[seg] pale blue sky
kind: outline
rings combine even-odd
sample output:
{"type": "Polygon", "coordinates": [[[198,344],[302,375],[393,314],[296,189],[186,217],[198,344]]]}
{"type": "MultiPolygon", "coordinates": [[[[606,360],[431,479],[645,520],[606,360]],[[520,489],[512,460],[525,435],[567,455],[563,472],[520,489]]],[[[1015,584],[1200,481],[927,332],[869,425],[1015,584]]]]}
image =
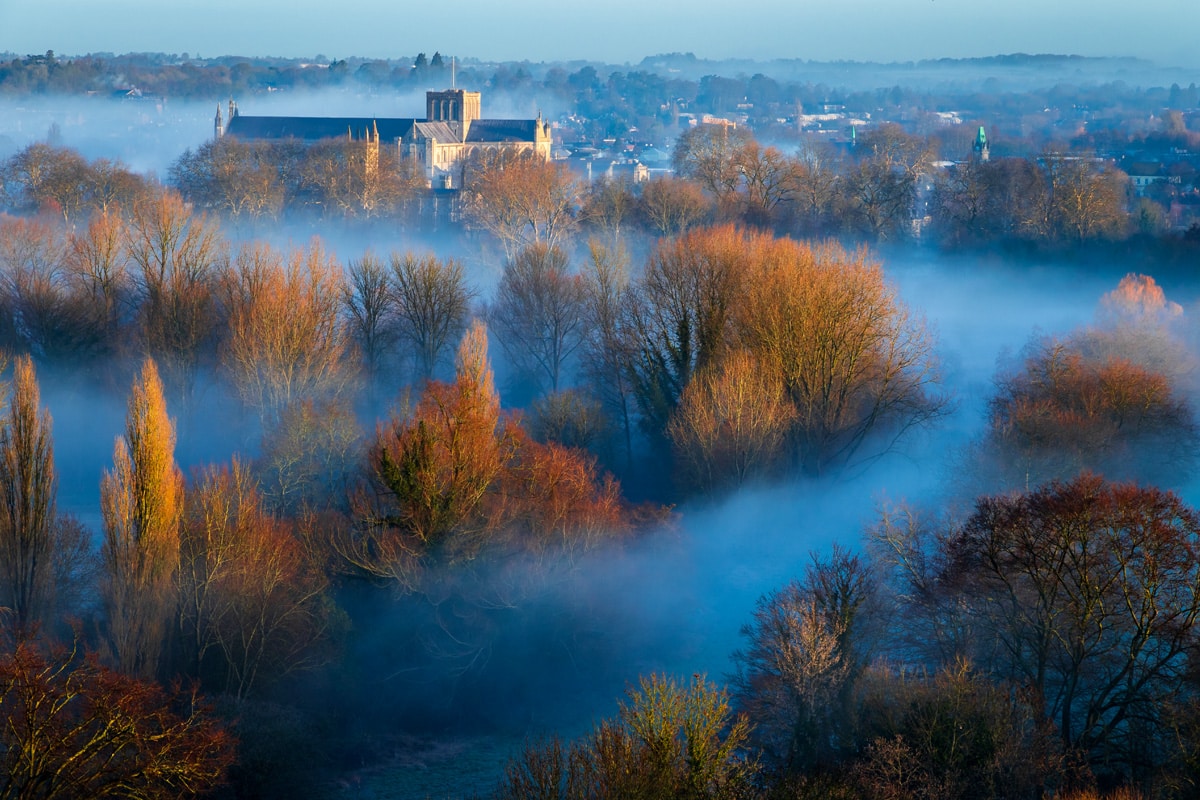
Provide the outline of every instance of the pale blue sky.
{"type": "Polygon", "coordinates": [[[1142,56],[1161,64],[1200,67],[1200,0],[1092,0],[693,0],[595,0],[586,4],[545,0],[459,0],[455,2],[355,0],[206,0],[0,0],[0,49],[32,54],[52,49],[60,53],[154,51],[214,55],[355,56],[392,57],[424,51],[492,59],[636,61],[649,54],[690,51],[701,57],[728,57],[895,60],[1032,52],[1142,56]]]}

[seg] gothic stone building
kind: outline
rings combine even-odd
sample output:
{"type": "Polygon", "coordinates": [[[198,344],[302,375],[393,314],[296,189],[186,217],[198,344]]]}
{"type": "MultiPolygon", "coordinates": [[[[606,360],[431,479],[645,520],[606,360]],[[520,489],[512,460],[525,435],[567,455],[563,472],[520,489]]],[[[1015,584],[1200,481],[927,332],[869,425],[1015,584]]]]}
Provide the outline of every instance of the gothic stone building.
{"type": "Polygon", "coordinates": [[[223,120],[219,104],[214,125],[216,137],[231,136],[247,140],[277,140],[292,139],[305,142],[344,137],[354,140],[364,140],[377,147],[382,143],[396,148],[402,157],[417,159],[422,163],[430,185],[439,188],[458,188],[463,160],[478,150],[499,150],[513,152],[529,152],[548,161],[551,151],[550,125],[540,117],[536,119],[486,119],[481,117],[481,94],[460,89],[426,92],[426,119],[343,117],[271,117],[242,115],[233,101],[229,102],[228,121],[223,120]]]}

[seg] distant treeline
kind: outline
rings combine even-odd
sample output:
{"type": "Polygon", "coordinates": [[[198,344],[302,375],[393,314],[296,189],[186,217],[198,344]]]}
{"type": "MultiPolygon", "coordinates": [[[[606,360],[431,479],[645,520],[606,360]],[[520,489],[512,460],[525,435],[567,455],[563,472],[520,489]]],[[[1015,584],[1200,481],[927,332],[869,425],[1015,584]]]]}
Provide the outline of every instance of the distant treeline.
{"type": "MultiPolygon", "coordinates": [[[[772,76],[770,63],[723,72],[715,61],[711,73],[687,78],[649,58],[636,68],[599,64],[491,63],[458,59],[457,85],[536,99],[543,108],[558,109],[584,127],[583,134],[596,142],[613,137],[635,141],[658,141],[677,127],[680,114],[740,115],[761,135],[779,138],[799,136],[795,116],[833,111],[916,124],[936,124],[936,110],[951,110],[1007,126],[1010,136],[1047,135],[1064,138],[1074,135],[1083,119],[1092,129],[1103,130],[1132,116],[1143,120],[1165,108],[1184,110],[1200,107],[1200,89],[1196,85],[1142,86],[1119,80],[1100,82],[1090,77],[1076,82],[1055,79],[1039,89],[981,89],[974,85],[922,87],[907,83],[903,72],[885,72],[886,85],[868,89],[848,88],[824,78],[806,80],[772,76]]],[[[0,64],[0,96],[25,97],[40,94],[91,94],[217,101],[231,96],[241,99],[260,94],[325,89],[383,91],[421,90],[450,83],[450,58],[437,53],[387,59],[286,59],[227,57],[203,59],[182,54],[96,54],[66,59],[50,53],[11,58],[0,64]]]]}
{"type": "MultiPolygon", "coordinates": [[[[1128,174],[1088,151],[1048,149],[1036,155],[939,162],[947,150],[970,149],[960,141],[909,134],[896,124],[867,127],[852,146],[811,145],[791,156],[775,146],[762,146],[746,129],[704,125],[680,135],[673,154],[674,173],[641,182],[604,176],[590,183],[559,162],[544,163],[526,157],[477,157],[462,163],[457,181],[467,188],[444,197],[440,226],[454,218],[464,231],[482,230],[494,236],[509,257],[524,245],[543,242],[556,246],[581,237],[598,236],[611,244],[631,245],[627,238],[675,237],[693,228],[716,223],[736,223],[799,237],[828,236],[867,241],[920,241],[948,248],[995,246],[1063,252],[1087,243],[1132,241],[1182,252],[1200,239],[1196,168],[1181,158],[1161,178],[1136,195],[1128,174]]],[[[386,219],[416,229],[435,223],[426,177],[415,160],[400,157],[394,148],[336,139],[307,146],[294,142],[246,142],[227,136],[183,153],[170,169],[169,181],[195,208],[235,222],[262,224],[299,214],[331,221],[386,219]]],[[[0,207],[21,214],[50,212],[72,223],[96,212],[131,206],[153,186],[118,162],[85,159],[73,150],[38,142],[0,163],[0,207]]]]}

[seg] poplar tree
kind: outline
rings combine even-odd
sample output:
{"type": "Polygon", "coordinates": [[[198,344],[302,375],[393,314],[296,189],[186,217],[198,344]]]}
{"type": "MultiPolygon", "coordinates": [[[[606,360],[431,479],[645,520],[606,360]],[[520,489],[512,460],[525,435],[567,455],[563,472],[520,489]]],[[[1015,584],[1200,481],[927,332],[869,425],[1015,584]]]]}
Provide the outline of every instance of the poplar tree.
{"type": "Polygon", "coordinates": [[[125,436],[116,440],[113,469],[104,474],[101,486],[101,501],[104,529],[103,560],[106,576],[103,593],[108,619],[109,644],[119,668],[125,673],[151,676],[157,667],[167,627],[180,548],[180,524],[183,501],[183,478],[174,460],[175,434],[174,424],[167,414],[163,388],[154,360],[146,359],[140,378],[134,383],[129,401],[125,436]]]}
{"type": "Polygon", "coordinates": [[[18,631],[25,631],[43,609],[52,562],[57,481],[51,436],[52,421],[48,412],[40,408],[40,394],[31,357],[24,355],[15,362],[12,394],[0,441],[0,598],[0,605],[11,608],[18,631]]]}

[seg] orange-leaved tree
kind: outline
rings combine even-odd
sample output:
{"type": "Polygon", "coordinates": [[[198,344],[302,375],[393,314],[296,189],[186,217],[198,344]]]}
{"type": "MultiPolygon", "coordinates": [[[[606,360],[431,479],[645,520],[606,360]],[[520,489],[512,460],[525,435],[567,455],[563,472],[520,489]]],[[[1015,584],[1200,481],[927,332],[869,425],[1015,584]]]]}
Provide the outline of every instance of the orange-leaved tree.
{"type": "Polygon", "coordinates": [[[368,458],[373,477],[371,489],[356,499],[358,524],[350,540],[341,543],[342,555],[352,564],[366,571],[407,581],[406,571],[431,552],[444,552],[452,558],[456,552],[474,550],[488,525],[483,500],[507,460],[510,440],[501,423],[500,405],[487,356],[487,333],[483,323],[476,321],[464,336],[459,351],[455,383],[430,382],[412,412],[380,426],[368,458]]]}
{"type": "Polygon", "coordinates": [[[103,560],[106,573],[102,591],[107,617],[108,643],[122,672],[152,677],[157,670],[174,601],[174,579],[179,560],[180,524],[183,507],[183,478],[174,460],[175,430],[166,408],[163,386],[154,362],[147,358],[130,394],[125,435],[116,440],[113,469],[105,473],[101,485],[101,505],[104,527],[103,560]]]}
{"type": "Polygon", "coordinates": [[[1070,478],[1086,468],[1118,477],[1176,481],[1194,466],[1198,431],[1193,411],[1166,375],[1115,355],[1087,352],[1087,339],[1076,338],[1063,340],[1045,339],[1033,341],[1027,349],[1022,369],[999,377],[997,392],[990,402],[989,426],[985,437],[983,455],[995,462],[1002,480],[1015,485],[1057,478],[1070,478]]]}
{"type": "Polygon", "coordinates": [[[321,647],[329,620],[324,595],[328,580],[293,525],[266,513],[262,498],[247,468],[235,459],[231,466],[202,470],[189,494],[183,529],[179,578],[180,600],[180,626],[189,667],[196,676],[242,699],[257,683],[319,663],[326,651],[321,647]]]}
{"type": "Polygon", "coordinates": [[[477,321],[464,336],[459,352],[457,380],[452,384],[430,383],[411,412],[380,427],[369,455],[371,487],[355,497],[356,526],[335,544],[343,558],[355,568],[411,586],[424,565],[461,563],[489,546],[497,550],[541,551],[553,544],[574,546],[596,541],[602,534],[629,528],[629,513],[613,480],[598,476],[594,460],[577,450],[531,440],[514,419],[502,415],[487,358],[485,327],[477,321]]]}
{"type": "Polygon", "coordinates": [[[0,652],[0,744],[0,797],[75,800],[79,798],[135,798],[146,800],[193,797],[207,793],[224,782],[225,772],[234,760],[234,741],[193,694],[169,693],[156,684],[105,668],[94,655],[57,647],[46,653],[32,641],[22,640],[0,652]]]}

